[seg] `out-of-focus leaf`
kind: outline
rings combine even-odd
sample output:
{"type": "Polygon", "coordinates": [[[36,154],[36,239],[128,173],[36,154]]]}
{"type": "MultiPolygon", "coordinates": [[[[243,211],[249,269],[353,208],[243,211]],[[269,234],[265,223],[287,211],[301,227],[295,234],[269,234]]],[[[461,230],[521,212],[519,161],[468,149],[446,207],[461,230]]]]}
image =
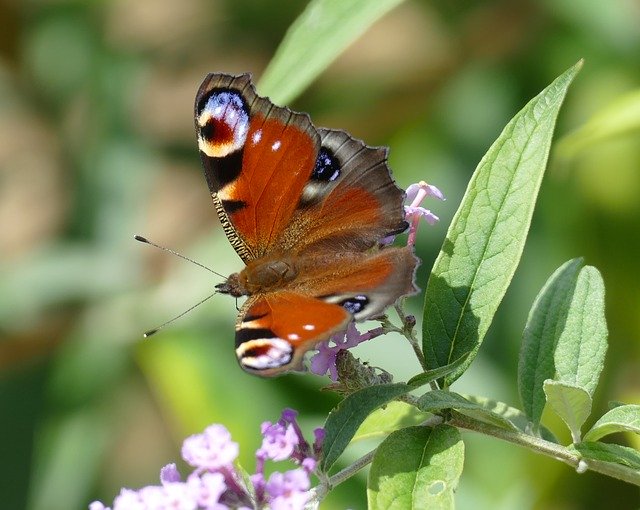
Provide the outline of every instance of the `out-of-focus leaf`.
{"type": "Polygon", "coordinates": [[[454,493],[462,471],[464,460],[464,444],[457,429],[446,425],[441,425],[432,429],[427,427],[410,427],[392,433],[377,449],[369,475],[367,493],[369,510],[440,509],[454,509],[454,493]]]}
{"type": "Polygon", "coordinates": [[[291,26],[259,82],[258,89],[261,94],[269,96],[276,104],[288,104],[310,83],[348,46],[370,27],[377,20],[404,0],[378,0],[374,2],[366,0],[312,0],[295,22],[291,26]]]}
{"type": "Polygon", "coordinates": [[[603,415],[584,436],[584,441],[596,441],[607,435],[619,432],[633,432],[640,435],[640,405],[622,405],[612,409],[603,415]]]}
{"type": "Polygon", "coordinates": [[[411,387],[402,383],[371,386],[358,391],[345,398],[329,415],[324,426],[326,434],[323,443],[322,468],[326,471],[332,466],[350,442],[359,427],[365,419],[373,410],[410,391],[411,387]]]}
{"type": "Polygon", "coordinates": [[[593,115],[585,124],[575,131],[565,136],[558,142],[557,149],[559,156],[566,159],[574,158],[584,150],[596,144],[612,138],[622,136],[632,132],[640,130],[640,90],[634,90],[618,98],[593,115]]]}
{"type": "Polygon", "coordinates": [[[36,472],[28,508],[32,510],[67,510],[71,508],[86,508],[87,502],[93,481],[100,467],[100,460],[105,454],[108,442],[110,421],[95,410],[87,410],[69,416],[47,429],[40,440],[47,446],[41,445],[36,461],[38,468],[36,472]],[[68,474],[74,472],[74,477],[68,474]]]}
{"type": "Polygon", "coordinates": [[[473,360],[515,271],[523,249],[539,188],[546,165],[558,112],[570,84],[583,64],[579,62],[559,77],[527,105],[512,119],[481,161],[470,182],[461,205],[452,222],[428,283],[425,300],[423,330],[423,349],[430,368],[444,366],[469,353],[466,363],[445,378],[445,387],[455,381],[473,360]]]}
{"type": "Polygon", "coordinates": [[[575,288],[579,271],[583,264],[582,259],[574,259],[565,263],[552,274],[538,294],[530,311],[524,331],[518,366],[518,387],[524,411],[536,428],[539,424],[546,402],[543,386],[545,380],[553,378],[555,374],[554,351],[559,337],[564,330],[571,301],[575,288]]]}
{"type": "Polygon", "coordinates": [[[574,443],[580,441],[581,435],[580,429],[588,417],[591,411],[592,401],[591,397],[587,391],[581,387],[572,385],[561,381],[546,380],[543,385],[544,391],[547,397],[547,401],[556,414],[564,421],[571,431],[572,438],[574,443]]]}

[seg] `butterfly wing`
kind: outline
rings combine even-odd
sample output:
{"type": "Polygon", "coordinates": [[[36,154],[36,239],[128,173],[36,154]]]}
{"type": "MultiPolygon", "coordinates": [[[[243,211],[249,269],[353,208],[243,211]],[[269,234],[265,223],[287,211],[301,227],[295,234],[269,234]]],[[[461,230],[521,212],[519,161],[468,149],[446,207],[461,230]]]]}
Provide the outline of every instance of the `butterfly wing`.
{"type": "Polygon", "coordinates": [[[371,255],[352,256],[349,261],[339,256],[326,259],[324,263],[317,259],[306,268],[300,268],[299,277],[285,290],[254,296],[248,299],[240,312],[236,328],[236,353],[241,366],[249,372],[264,376],[272,376],[300,368],[304,354],[318,343],[343,330],[351,320],[363,320],[378,316],[401,296],[414,293],[413,277],[417,261],[409,248],[390,248],[371,255]]]}
{"type": "Polygon", "coordinates": [[[300,240],[295,248],[298,253],[311,253],[337,247],[342,251],[364,251],[375,245],[384,237],[402,232],[407,228],[403,206],[404,192],[397,187],[391,176],[387,163],[387,147],[370,147],[343,131],[320,128],[318,132],[321,138],[321,146],[312,177],[303,190],[302,198],[290,224],[289,231],[282,239],[296,238],[300,240]]]}
{"type": "Polygon", "coordinates": [[[291,370],[300,369],[305,352],[338,331],[343,330],[351,319],[350,315],[343,307],[290,291],[280,291],[249,298],[241,310],[236,328],[236,354],[241,367],[248,372],[263,376],[273,376],[291,370]]]}
{"type": "Polygon", "coordinates": [[[364,251],[385,236],[405,230],[407,226],[402,205],[404,194],[395,184],[388,169],[386,148],[371,148],[342,131],[315,128],[307,115],[273,105],[268,98],[258,97],[248,75],[233,76],[222,74],[209,74],[200,87],[195,101],[195,121],[199,147],[206,178],[220,219],[227,237],[245,263],[273,252],[307,252],[339,245],[341,250],[364,251]]]}
{"type": "Polygon", "coordinates": [[[306,114],[295,113],[288,109],[275,106],[266,98],[257,97],[249,75],[231,76],[223,74],[209,74],[200,86],[195,103],[195,121],[200,153],[208,185],[224,230],[232,245],[245,262],[258,258],[269,252],[275,241],[281,236],[297,205],[297,201],[312,171],[319,148],[319,136],[306,114]]]}

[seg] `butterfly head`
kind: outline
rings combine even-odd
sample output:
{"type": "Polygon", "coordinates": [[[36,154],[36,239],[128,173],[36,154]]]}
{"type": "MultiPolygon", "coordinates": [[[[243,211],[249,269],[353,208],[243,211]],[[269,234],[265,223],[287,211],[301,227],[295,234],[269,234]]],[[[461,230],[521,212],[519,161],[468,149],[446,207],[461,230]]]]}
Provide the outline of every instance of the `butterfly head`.
{"type": "Polygon", "coordinates": [[[230,295],[237,298],[247,295],[248,293],[241,281],[239,273],[234,273],[229,276],[225,282],[215,285],[216,290],[220,293],[230,295]]]}

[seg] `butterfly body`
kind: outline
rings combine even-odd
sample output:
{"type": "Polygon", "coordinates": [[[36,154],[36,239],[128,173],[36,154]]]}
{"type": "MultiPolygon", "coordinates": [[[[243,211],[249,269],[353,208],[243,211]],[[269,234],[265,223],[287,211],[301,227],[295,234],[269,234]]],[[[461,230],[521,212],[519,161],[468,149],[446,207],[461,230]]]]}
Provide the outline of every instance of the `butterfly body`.
{"type": "Polygon", "coordinates": [[[256,94],[249,75],[209,74],[200,87],[195,102],[195,123],[201,158],[216,210],[229,241],[247,266],[216,287],[219,291],[236,297],[247,296],[236,323],[236,353],[242,367],[249,372],[269,376],[300,368],[304,353],[346,326],[352,320],[362,320],[378,316],[401,296],[414,293],[413,278],[417,261],[410,248],[380,247],[380,240],[407,229],[403,207],[404,194],[393,181],[386,163],[386,149],[369,147],[342,131],[314,127],[307,115],[276,106],[256,94]]]}

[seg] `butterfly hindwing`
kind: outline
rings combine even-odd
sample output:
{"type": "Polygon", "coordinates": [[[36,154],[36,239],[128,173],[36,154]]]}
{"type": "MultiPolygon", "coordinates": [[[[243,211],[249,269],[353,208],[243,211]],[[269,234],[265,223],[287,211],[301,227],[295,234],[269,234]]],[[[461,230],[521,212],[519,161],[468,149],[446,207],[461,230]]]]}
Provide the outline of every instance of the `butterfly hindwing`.
{"type": "Polygon", "coordinates": [[[236,328],[236,354],[240,364],[244,370],[264,376],[278,375],[284,371],[300,368],[304,353],[333,334],[345,328],[351,317],[343,307],[290,291],[280,291],[250,298],[242,308],[236,328]]]}
{"type": "Polygon", "coordinates": [[[409,248],[390,248],[373,255],[353,256],[351,260],[339,256],[320,265],[302,268],[298,278],[285,290],[250,297],[240,312],[236,329],[236,353],[241,366],[247,371],[265,376],[277,375],[288,370],[299,369],[305,353],[337,332],[344,330],[351,320],[363,320],[379,316],[400,297],[416,291],[413,282],[416,259],[409,248]]]}

